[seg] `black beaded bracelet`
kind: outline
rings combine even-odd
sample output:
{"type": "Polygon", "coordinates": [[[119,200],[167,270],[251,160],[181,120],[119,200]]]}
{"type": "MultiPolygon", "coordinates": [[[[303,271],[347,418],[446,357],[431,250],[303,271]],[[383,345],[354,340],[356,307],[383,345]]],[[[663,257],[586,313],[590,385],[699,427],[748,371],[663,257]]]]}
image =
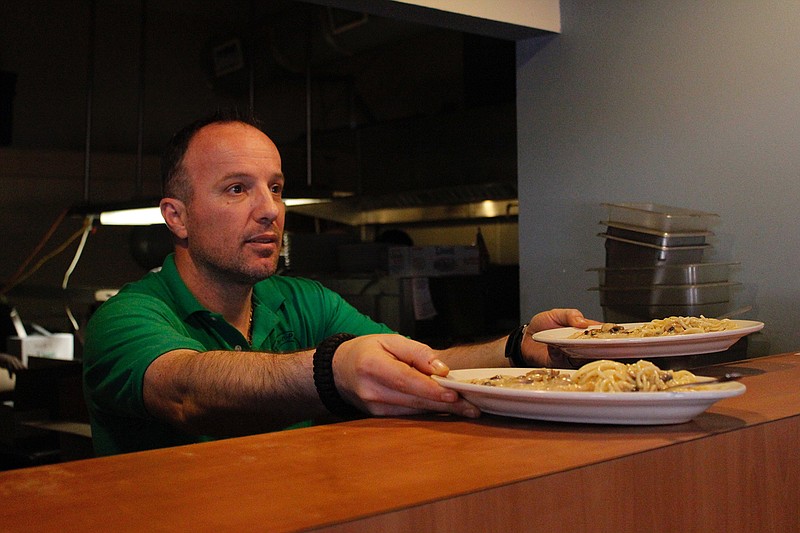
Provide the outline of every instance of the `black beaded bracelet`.
{"type": "Polygon", "coordinates": [[[334,415],[344,418],[356,418],[364,415],[360,411],[343,399],[336,388],[332,366],[332,361],[337,348],[346,341],[356,337],[348,333],[340,333],[328,337],[319,344],[313,356],[313,374],[315,386],[323,405],[334,415]]]}
{"type": "Polygon", "coordinates": [[[512,367],[518,367],[523,368],[528,366],[522,355],[521,348],[522,342],[527,328],[527,324],[520,326],[509,334],[505,348],[505,355],[510,361],[512,367]]]}

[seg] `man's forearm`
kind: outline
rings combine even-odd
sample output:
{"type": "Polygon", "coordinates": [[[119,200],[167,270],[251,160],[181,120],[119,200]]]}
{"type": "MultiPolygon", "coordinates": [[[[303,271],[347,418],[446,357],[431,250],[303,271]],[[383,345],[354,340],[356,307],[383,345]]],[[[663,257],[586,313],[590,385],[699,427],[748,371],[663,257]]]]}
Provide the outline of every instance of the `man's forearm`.
{"type": "MultiPolygon", "coordinates": [[[[503,368],[513,366],[505,354],[506,344],[509,340],[509,335],[498,339],[482,343],[459,345],[440,351],[439,358],[451,369],[478,368],[503,368]]],[[[530,333],[521,337],[519,349],[526,366],[533,367],[552,367],[554,363],[546,345],[532,340],[530,333]]],[[[559,367],[569,368],[572,366],[559,360],[559,367]]]]}
{"type": "Polygon", "coordinates": [[[505,356],[505,347],[507,336],[487,342],[470,344],[458,345],[439,351],[439,358],[451,369],[478,368],[500,368],[509,366],[508,360],[505,356]]]}
{"type": "Polygon", "coordinates": [[[191,433],[218,436],[234,436],[275,430],[326,413],[318,398],[313,381],[311,352],[299,352],[287,354],[217,351],[198,353],[186,349],[165,354],[154,361],[145,374],[143,394],[145,405],[151,414],[191,433]]]}

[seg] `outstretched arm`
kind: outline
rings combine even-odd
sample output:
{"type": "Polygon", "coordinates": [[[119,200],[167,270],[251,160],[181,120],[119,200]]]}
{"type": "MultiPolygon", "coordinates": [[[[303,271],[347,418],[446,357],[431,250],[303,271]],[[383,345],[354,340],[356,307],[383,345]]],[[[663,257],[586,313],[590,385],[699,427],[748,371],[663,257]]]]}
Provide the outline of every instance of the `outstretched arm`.
{"type": "MultiPolygon", "coordinates": [[[[145,406],[152,415],[190,433],[234,436],[279,429],[296,422],[329,414],[321,402],[313,380],[313,350],[286,354],[243,352],[177,350],[158,357],[146,371],[143,391],[145,406]]],[[[448,367],[437,358],[437,352],[425,345],[398,335],[381,334],[358,337],[339,345],[333,360],[333,371],[337,390],[346,401],[366,413],[381,416],[394,416],[432,412],[447,412],[474,417],[479,415],[478,410],[451,390],[442,387],[429,378],[430,374],[447,375],[448,367]]]]}
{"type": "MultiPolygon", "coordinates": [[[[217,435],[238,435],[275,430],[299,421],[328,415],[316,389],[313,376],[313,350],[282,354],[246,352],[176,350],[158,357],[145,373],[143,394],[146,408],[154,416],[191,433],[217,435]]],[[[444,376],[453,368],[503,367],[509,364],[505,355],[506,337],[483,343],[438,350],[399,335],[376,334],[357,337],[340,344],[331,363],[336,389],[345,401],[365,413],[378,416],[395,416],[432,412],[445,412],[470,417],[478,417],[479,411],[452,391],[429,379],[430,375],[444,376]]],[[[579,311],[572,309],[555,309],[535,315],[528,324],[527,333],[564,326],[585,327],[599,322],[586,319],[579,311]]],[[[563,366],[558,354],[525,335],[521,341],[521,354],[530,366],[563,366]]]]}
{"type": "MultiPolygon", "coordinates": [[[[565,354],[542,343],[534,341],[531,337],[533,333],[549,329],[564,327],[584,328],[600,322],[586,318],[578,309],[554,309],[539,313],[532,317],[527,326],[526,333],[521,339],[520,349],[527,366],[534,367],[549,367],[562,368],[571,366],[565,354]]],[[[442,351],[439,357],[451,368],[483,368],[506,367],[510,365],[505,353],[506,344],[509,340],[508,336],[489,342],[455,346],[442,351]]]]}

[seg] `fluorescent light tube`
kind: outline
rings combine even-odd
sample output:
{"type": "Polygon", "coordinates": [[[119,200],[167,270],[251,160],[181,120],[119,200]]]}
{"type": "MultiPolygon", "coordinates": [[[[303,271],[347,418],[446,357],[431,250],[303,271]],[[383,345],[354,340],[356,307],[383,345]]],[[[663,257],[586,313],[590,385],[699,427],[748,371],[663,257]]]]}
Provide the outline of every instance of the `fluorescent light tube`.
{"type": "Polygon", "coordinates": [[[140,208],[106,211],[100,213],[100,223],[103,225],[144,225],[163,224],[164,220],[161,214],[159,207],[147,207],[145,208],[140,208]]]}

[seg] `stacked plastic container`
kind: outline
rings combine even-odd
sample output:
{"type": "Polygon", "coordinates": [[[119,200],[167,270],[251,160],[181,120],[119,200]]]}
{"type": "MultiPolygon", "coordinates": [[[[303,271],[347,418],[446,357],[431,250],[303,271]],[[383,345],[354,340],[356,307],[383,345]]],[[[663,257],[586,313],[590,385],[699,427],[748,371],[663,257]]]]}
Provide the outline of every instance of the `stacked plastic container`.
{"type": "Polygon", "coordinates": [[[598,286],[591,289],[598,291],[605,322],[639,322],[676,315],[716,317],[729,311],[732,290],[740,284],[730,280],[731,269],[739,263],[705,262],[711,245],[707,238],[714,235],[711,229],[720,217],[715,214],[650,203],[605,203],[609,218],[601,223],[607,231],[597,234],[605,240],[606,266],[590,269],[598,273],[598,286]]]}

